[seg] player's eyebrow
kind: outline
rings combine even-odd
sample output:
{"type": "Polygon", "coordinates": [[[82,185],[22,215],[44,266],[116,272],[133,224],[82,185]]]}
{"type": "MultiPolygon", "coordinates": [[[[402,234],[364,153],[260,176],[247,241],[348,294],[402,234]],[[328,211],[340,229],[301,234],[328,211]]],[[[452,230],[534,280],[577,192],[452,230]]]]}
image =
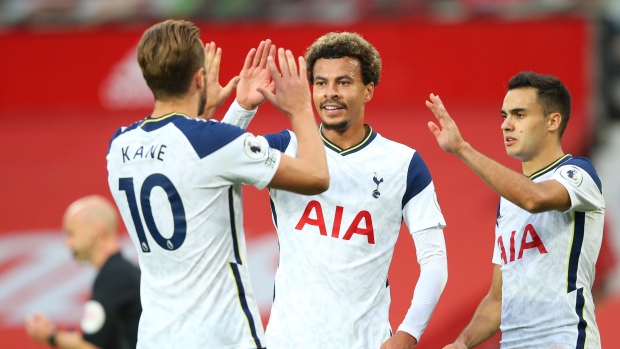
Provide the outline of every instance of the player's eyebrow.
{"type": "MultiPolygon", "coordinates": [[[[509,112],[511,114],[516,114],[520,112],[526,112],[527,110],[527,108],[512,108],[514,109],[510,109],[509,112]]],[[[503,115],[507,115],[506,111],[503,110],[503,109],[499,112],[503,115]]]]}
{"type": "MultiPolygon", "coordinates": [[[[355,77],[350,74],[345,74],[335,77],[335,80],[338,81],[344,79],[355,79],[353,78],[355,77]]],[[[317,75],[316,77],[315,75],[315,80],[317,79],[324,80],[328,80],[328,79],[319,75],[317,75]]]]}

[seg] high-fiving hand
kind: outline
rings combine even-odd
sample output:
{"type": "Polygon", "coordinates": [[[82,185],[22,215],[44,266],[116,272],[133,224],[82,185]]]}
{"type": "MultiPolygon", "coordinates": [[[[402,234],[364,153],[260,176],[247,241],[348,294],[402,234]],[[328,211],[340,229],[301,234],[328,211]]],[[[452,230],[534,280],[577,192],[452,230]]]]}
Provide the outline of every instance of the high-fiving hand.
{"type": "Polygon", "coordinates": [[[275,94],[265,87],[258,87],[258,91],[277,108],[289,117],[303,113],[308,112],[312,113],[311,96],[307,76],[305,59],[301,55],[298,59],[299,69],[291,51],[280,48],[278,51],[279,72],[273,57],[267,57],[267,63],[270,74],[275,84],[275,94]]]}
{"type": "Polygon", "coordinates": [[[247,110],[252,110],[266,101],[265,96],[257,90],[260,86],[273,93],[275,92],[275,83],[271,79],[269,71],[267,67],[267,58],[270,57],[274,58],[276,53],[276,47],[272,45],[271,40],[261,41],[257,48],[252,48],[247,55],[242,69],[239,75],[240,79],[237,85],[236,98],[241,107],[247,110]]]}
{"type": "Polygon", "coordinates": [[[209,120],[215,111],[232,93],[240,79],[238,76],[233,77],[225,87],[222,87],[219,82],[219,74],[222,52],[221,48],[217,48],[215,42],[210,42],[205,45],[205,70],[207,77],[206,91],[207,97],[207,101],[204,114],[201,116],[209,120]]]}
{"type": "Polygon", "coordinates": [[[451,153],[458,153],[459,151],[466,143],[461,134],[456,124],[447,111],[440,98],[434,94],[430,94],[430,101],[426,101],[426,105],[433,113],[439,122],[441,128],[431,121],[428,122],[428,126],[430,130],[435,136],[440,147],[445,151],[451,153]]]}

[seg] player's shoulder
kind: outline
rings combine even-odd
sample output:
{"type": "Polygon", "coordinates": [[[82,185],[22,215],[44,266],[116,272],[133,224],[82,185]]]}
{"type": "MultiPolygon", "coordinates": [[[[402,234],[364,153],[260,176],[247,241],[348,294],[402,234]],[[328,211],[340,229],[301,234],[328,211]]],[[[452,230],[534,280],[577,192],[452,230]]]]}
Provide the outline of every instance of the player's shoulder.
{"type": "Polygon", "coordinates": [[[376,136],[374,140],[375,144],[383,149],[391,151],[396,153],[399,155],[404,155],[413,156],[417,151],[409,146],[399,142],[392,140],[381,135],[380,133],[376,132],[376,136]]]}
{"type": "Polygon", "coordinates": [[[583,172],[585,172],[594,182],[601,191],[602,187],[602,183],[595,168],[590,159],[583,157],[576,157],[568,156],[566,160],[557,167],[556,171],[562,177],[576,185],[580,185],[583,180],[583,172]]]}
{"type": "Polygon", "coordinates": [[[113,134],[110,140],[109,144],[110,148],[115,139],[122,135],[139,127],[142,122],[143,124],[144,120],[143,118],[143,120],[139,120],[135,122],[128,126],[122,126],[117,129],[113,134]]]}

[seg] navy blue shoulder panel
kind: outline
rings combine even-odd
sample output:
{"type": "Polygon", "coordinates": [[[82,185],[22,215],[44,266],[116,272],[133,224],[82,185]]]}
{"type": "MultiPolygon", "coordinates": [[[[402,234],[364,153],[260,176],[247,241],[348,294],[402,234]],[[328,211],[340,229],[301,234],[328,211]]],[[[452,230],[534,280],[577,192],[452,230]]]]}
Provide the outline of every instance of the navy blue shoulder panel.
{"type": "Polygon", "coordinates": [[[124,133],[132,130],[137,128],[140,124],[143,121],[139,121],[129,126],[124,129],[122,127],[116,130],[110,140],[109,145],[107,152],[109,154],[112,142],[119,136],[124,133]]]}
{"type": "Polygon", "coordinates": [[[427,166],[417,151],[416,151],[412,158],[408,169],[406,190],[402,200],[402,209],[414,197],[418,194],[430,184],[432,180],[432,178],[427,166]]]}
{"type": "Polygon", "coordinates": [[[236,126],[212,121],[208,121],[196,120],[183,117],[173,119],[173,123],[186,137],[198,155],[201,159],[220,149],[246,132],[246,131],[236,126]]]}
{"type": "Polygon", "coordinates": [[[264,135],[268,142],[270,147],[278,150],[284,153],[290,142],[291,138],[289,131],[285,129],[279,133],[271,134],[264,135]]]}
{"type": "Polygon", "coordinates": [[[602,184],[600,179],[593,165],[589,159],[584,157],[573,157],[561,165],[562,166],[569,164],[576,166],[586,171],[595,182],[600,192],[602,192],[602,184]]]}

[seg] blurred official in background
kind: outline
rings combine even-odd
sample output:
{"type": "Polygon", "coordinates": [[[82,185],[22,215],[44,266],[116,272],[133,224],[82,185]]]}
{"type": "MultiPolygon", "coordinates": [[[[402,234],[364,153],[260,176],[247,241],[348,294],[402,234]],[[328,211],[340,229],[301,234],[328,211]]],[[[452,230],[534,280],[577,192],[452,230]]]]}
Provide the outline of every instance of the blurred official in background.
{"type": "Polygon", "coordinates": [[[127,260],[121,256],[118,239],[118,220],[116,211],[110,202],[102,197],[93,195],[82,198],[71,204],[66,210],[63,221],[63,229],[67,235],[65,242],[77,261],[85,261],[100,269],[93,286],[92,299],[85,303],[81,325],[81,331],[61,331],[43,314],[34,314],[27,320],[26,329],[29,335],[34,341],[61,348],[80,348],[123,349],[136,347],[138,325],[141,313],[140,290],[140,270],[127,260]]]}

